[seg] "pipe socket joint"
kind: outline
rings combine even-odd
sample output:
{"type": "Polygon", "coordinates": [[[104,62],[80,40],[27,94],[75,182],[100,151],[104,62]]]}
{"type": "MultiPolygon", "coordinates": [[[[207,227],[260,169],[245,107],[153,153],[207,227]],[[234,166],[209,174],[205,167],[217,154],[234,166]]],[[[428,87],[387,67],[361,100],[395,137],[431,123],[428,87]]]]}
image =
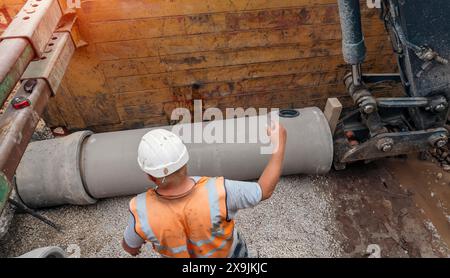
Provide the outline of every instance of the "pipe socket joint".
{"type": "Polygon", "coordinates": [[[61,139],[56,139],[34,142],[29,145],[16,172],[16,176],[17,192],[23,202],[28,206],[33,208],[48,207],[67,204],[80,205],[87,205],[96,203],[96,199],[87,193],[82,177],[80,161],[81,149],[86,138],[93,134],[89,131],[83,131],[74,133],[61,139]]]}

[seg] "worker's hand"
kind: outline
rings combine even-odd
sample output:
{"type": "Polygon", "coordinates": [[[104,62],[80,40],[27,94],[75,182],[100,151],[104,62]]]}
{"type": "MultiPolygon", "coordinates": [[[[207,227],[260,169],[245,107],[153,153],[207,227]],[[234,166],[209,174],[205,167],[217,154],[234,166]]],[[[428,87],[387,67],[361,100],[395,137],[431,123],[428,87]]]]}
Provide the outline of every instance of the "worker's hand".
{"type": "Polygon", "coordinates": [[[280,151],[280,150],[284,150],[287,140],[287,132],[284,126],[277,122],[272,122],[270,128],[269,126],[267,131],[274,149],[274,153],[276,153],[280,151]]]}
{"type": "Polygon", "coordinates": [[[271,197],[279,180],[282,173],[284,157],[285,153],[285,147],[287,140],[287,131],[282,125],[278,123],[272,122],[271,127],[268,128],[268,136],[270,137],[273,149],[272,156],[258,181],[262,191],[262,200],[266,200],[271,197]]]}

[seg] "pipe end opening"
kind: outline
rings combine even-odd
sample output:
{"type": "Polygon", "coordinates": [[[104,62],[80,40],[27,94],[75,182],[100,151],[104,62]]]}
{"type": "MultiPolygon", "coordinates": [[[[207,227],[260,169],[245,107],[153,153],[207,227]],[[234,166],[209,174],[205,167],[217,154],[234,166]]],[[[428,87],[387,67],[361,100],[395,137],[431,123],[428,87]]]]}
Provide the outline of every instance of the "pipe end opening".
{"type": "Polygon", "coordinates": [[[300,112],[296,110],[292,109],[284,109],[279,112],[279,116],[282,118],[295,118],[299,116],[300,116],[300,112]]]}

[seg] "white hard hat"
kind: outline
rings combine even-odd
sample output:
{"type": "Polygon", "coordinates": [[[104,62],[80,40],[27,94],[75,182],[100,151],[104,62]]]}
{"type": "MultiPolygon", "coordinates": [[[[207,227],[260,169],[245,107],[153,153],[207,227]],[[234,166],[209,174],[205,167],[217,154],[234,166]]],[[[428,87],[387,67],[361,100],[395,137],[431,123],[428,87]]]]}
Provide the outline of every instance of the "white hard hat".
{"type": "Polygon", "coordinates": [[[160,178],[168,176],[180,169],[185,165],[186,165],[189,159],[189,155],[186,147],[180,138],[175,134],[167,130],[161,129],[157,129],[151,131],[144,135],[139,145],[138,152],[138,163],[141,169],[148,174],[156,178],[160,178]]]}

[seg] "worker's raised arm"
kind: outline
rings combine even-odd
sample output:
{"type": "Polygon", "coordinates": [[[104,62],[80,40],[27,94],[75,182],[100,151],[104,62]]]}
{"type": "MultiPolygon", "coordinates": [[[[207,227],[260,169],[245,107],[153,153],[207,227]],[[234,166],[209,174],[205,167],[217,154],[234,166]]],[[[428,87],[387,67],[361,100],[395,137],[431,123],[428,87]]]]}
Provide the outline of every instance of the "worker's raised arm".
{"type": "Polygon", "coordinates": [[[283,164],[284,160],[286,143],[287,139],[287,133],[285,128],[281,125],[277,123],[268,129],[268,134],[274,147],[274,152],[270,160],[262,174],[258,182],[261,188],[262,192],[262,200],[265,200],[271,197],[279,180],[282,173],[283,164]]]}

